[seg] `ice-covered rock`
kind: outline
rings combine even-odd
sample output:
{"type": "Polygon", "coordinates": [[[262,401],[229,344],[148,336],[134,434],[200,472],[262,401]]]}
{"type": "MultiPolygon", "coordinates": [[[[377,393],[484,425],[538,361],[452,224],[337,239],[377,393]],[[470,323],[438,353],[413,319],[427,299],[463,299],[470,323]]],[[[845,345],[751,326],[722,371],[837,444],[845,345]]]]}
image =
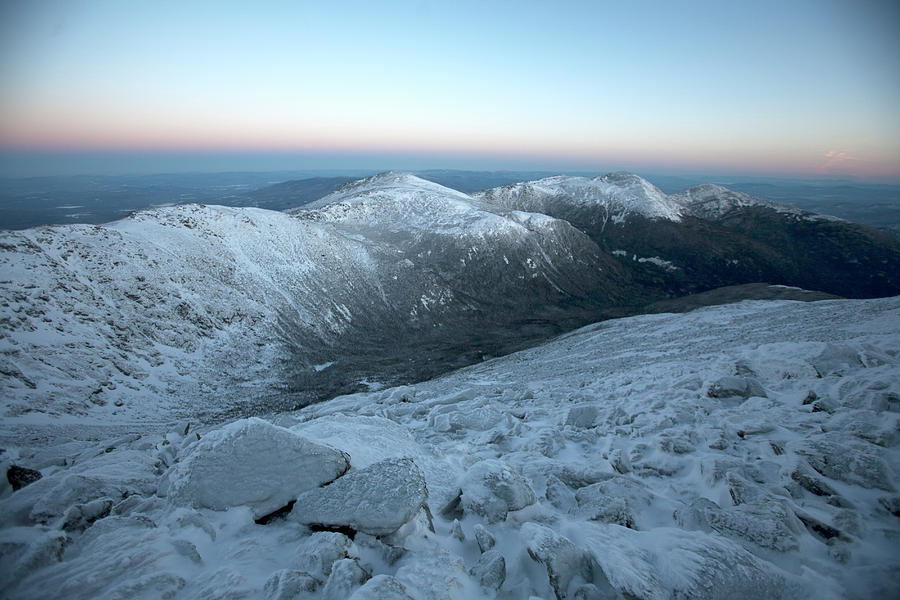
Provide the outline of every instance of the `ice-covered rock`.
{"type": "Polygon", "coordinates": [[[495,537],[481,524],[479,523],[474,526],[474,535],[479,548],[482,553],[486,552],[494,547],[496,543],[495,537]]]}
{"type": "Polygon", "coordinates": [[[454,519],[453,523],[451,524],[450,531],[450,536],[460,541],[465,541],[465,535],[462,529],[462,527],[458,519],[454,519]]]}
{"type": "Polygon", "coordinates": [[[589,519],[609,523],[613,523],[631,528],[638,528],[639,522],[638,514],[651,505],[653,494],[639,481],[623,476],[617,476],[607,480],[579,489],[575,494],[580,513],[585,515],[589,519]]]}
{"type": "Polygon", "coordinates": [[[334,563],[341,559],[350,557],[352,542],[346,535],[336,532],[314,532],[311,536],[305,539],[297,548],[291,563],[293,569],[309,574],[324,581],[330,574],[334,563]]]}
{"type": "Polygon", "coordinates": [[[301,571],[289,569],[282,569],[272,574],[266,582],[264,588],[265,600],[292,600],[303,597],[316,591],[322,583],[307,573],[301,571]]]}
{"type": "Polygon", "coordinates": [[[161,495],[166,495],[174,503],[221,510],[236,506],[248,506],[257,518],[283,507],[303,492],[334,480],[349,468],[349,458],[342,452],[306,439],[290,431],[257,418],[251,418],[234,422],[208,433],[193,446],[189,454],[169,471],[159,489],[161,495]]]}
{"type": "Polygon", "coordinates": [[[599,415],[599,411],[597,407],[591,404],[586,404],[570,408],[567,415],[565,424],[572,427],[579,428],[589,428],[594,426],[595,422],[599,415]]]}
{"type": "Polygon", "coordinates": [[[424,505],[427,498],[427,493],[424,476],[416,464],[409,458],[383,460],[364,469],[350,472],[327,486],[299,495],[290,516],[301,523],[334,528],[345,527],[373,535],[386,535],[394,532],[413,518],[424,505]]]}
{"type": "Polygon", "coordinates": [[[63,518],[62,529],[68,532],[82,531],[90,526],[95,521],[108,515],[113,507],[113,500],[109,498],[102,498],[83,504],[77,504],[69,509],[63,518]]]}
{"type": "MultiPolygon", "coordinates": [[[[755,557],[735,542],[725,538],[671,528],[664,528],[651,532],[639,532],[614,526],[587,523],[579,532],[580,541],[596,560],[614,588],[627,598],[640,598],[650,600],[667,600],[673,598],[697,600],[718,600],[726,598],[776,598],[791,597],[812,599],[818,597],[815,593],[805,594],[798,589],[791,589],[791,594],[786,594],[785,576],[772,565],[755,557]]],[[[827,583],[821,582],[820,591],[828,590],[827,583]]]]}
{"type": "Polygon", "coordinates": [[[373,577],[367,581],[359,588],[355,590],[348,600],[413,600],[405,586],[392,576],[384,574],[380,574],[373,577]]]}
{"type": "Polygon", "coordinates": [[[358,588],[364,584],[372,576],[359,563],[356,559],[345,558],[335,562],[322,593],[323,600],[345,600],[358,588]]]}
{"type": "Polygon", "coordinates": [[[520,532],[529,556],[545,566],[550,584],[556,596],[560,600],[568,597],[570,584],[577,579],[582,583],[593,583],[613,592],[602,571],[590,556],[565,537],[560,535],[548,527],[536,523],[528,522],[523,525],[520,532]]]}
{"type": "Polygon", "coordinates": [[[536,496],[528,480],[499,460],[489,459],[473,464],[467,471],[461,483],[462,494],[461,505],[464,511],[484,516],[490,521],[504,520],[509,512],[519,510],[536,502],[536,496]]]}
{"type": "Polygon", "coordinates": [[[556,476],[552,475],[547,478],[547,484],[545,496],[553,506],[562,511],[567,513],[573,510],[577,504],[575,493],[572,489],[556,476]]]}
{"type": "Polygon", "coordinates": [[[812,468],[823,476],[868,488],[876,488],[893,492],[896,474],[888,463],[882,458],[877,446],[838,432],[803,440],[795,445],[795,451],[806,459],[812,468]]]}
{"type": "Polygon", "coordinates": [[[797,549],[799,545],[798,537],[803,531],[803,525],[785,501],[773,499],[764,502],[740,505],[724,509],[708,499],[699,498],[690,505],[676,511],[675,516],[681,526],[690,529],[712,530],[730,537],[751,542],[759,546],[783,552],[797,549]]]}
{"type": "Polygon", "coordinates": [[[744,399],[752,397],[766,397],[766,392],[757,380],[751,377],[727,376],[719,379],[708,388],[707,395],[712,398],[717,398],[721,399],[738,397],[744,399]]]}
{"type": "Polygon", "coordinates": [[[470,574],[480,585],[488,590],[495,592],[499,590],[503,584],[506,578],[506,565],[505,560],[502,554],[496,550],[489,550],[480,555],[478,559],[469,572],[470,574]]]}

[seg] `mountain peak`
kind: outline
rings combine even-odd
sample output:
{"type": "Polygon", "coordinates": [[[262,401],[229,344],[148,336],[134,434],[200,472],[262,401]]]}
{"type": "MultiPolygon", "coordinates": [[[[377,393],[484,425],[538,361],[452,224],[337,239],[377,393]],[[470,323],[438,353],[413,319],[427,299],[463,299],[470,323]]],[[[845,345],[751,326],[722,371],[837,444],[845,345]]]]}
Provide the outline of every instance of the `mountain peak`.
{"type": "Polygon", "coordinates": [[[343,203],[357,204],[361,202],[370,203],[374,200],[383,202],[415,195],[420,197],[429,196],[438,196],[471,202],[471,197],[463,193],[416,176],[407,172],[386,171],[363,179],[346,183],[342,185],[326,196],[297,210],[297,212],[312,209],[321,209],[334,204],[343,203]]]}
{"type": "Polygon", "coordinates": [[[695,216],[707,219],[719,219],[736,210],[757,206],[769,208],[780,213],[801,215],[806,213],[795,207],[755,197],[745,193],[734,191],[716,184],[707,183],[692,187],[678,194],[672,195],[671,199],[695,216]]]}
{"type": "Polygon", "coordinates": [[[614,219],[622,219],[630,215],[635,215],[653,219],[680,220],[681,207],[668,199],[665,193],[648,181],[635,174],[626,172],[616,172],[592,178],[560,175],[488,190],[479,195],[485,201],[526,210],[545,212],[551,204],[557,204],[562,201],[572,204],[572,208],[605,207],[614,219]]]}

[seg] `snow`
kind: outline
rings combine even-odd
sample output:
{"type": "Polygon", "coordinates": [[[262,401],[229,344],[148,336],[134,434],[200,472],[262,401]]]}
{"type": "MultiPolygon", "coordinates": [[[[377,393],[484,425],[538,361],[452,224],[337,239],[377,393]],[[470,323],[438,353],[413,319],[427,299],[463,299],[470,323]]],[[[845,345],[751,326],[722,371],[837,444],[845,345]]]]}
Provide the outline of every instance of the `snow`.
{"type": "Polygon", "coordinates": [[[466,195],[408,175],[386,174],[341,189],[317,207],[293,215],[253,208],[189,205],[151,209],[106,226],[64,226],[0,233],[0,306],[0,379],[8,392],[0,400],[0,411],[7,425],[47,422],[47,414],[57,423],[162,423],[198,416],[204,420],[263,412],[260,407],[309,403],[309,396],[286,397],[298,378],[331,378],[341,349],[358,343],[356,331],[386,330],[399,324],[418,329],[448,315],[496,306],[496,294],[510,295],[476,280],[479,273],[531,271],[524,288],[512,274],[506,283],[522,294],[547,288],[557,293],[580,294],[593,244],[565,221],[486,205],[466,195]]]}
{"type": "Polygon", "coordinates": [[[897,474],[900,469],[900,298],[805,303],[755,301],[673,315],[648,315],[598,323],[545,344],[419,384],[345,396],[272,417],[277,424],[244,420],[214,427],[182,424],[170,431],[78,439],[48,447],[25,436],[6,448],[10,462],[40,469],[44,477],[15,492],[6,487],[0,499],[0,578],[6,598],[292,597],[505,598],[570,597],[713,598],[723,597],[862,598],[891,596],[900,581],[897,474]],[[296,516],[306,500],[314,500],[317,521],[357,530],[352,538],[335,531],[314,531],[287,515],[256,524],[253,495],[236,497],[282,475],[262,475],[287,465],[282,453],[302,439],[349,454],[351,469],[328,485],[291,493],[296,516]],[[173,502],[156,494],[160,481],[196,471],[200,456],[211,458],[213,449],[223,468],[208,483],[227,500],[228,511],[173,502]]]}
{"type": "Polygon", "coordinates": [[[794,215],[801,218],[811,220],[841,220],[835,217],[811,213],[792,206],[751,196],[745,193],[733,191],[721,186],[713,184],[704,184],[687,189],[683,192],[669,196],[671,200],[683,207],[686,212],[698,217],[711,220],[721,219],[736,210],[749,207],[762,207],[771,209],[779,213],[794,215]]]}
{"type": "Polygon", "coordinates": [[[683,208],[651,183],[636,175],[628,173],[613,173],[592,178],[568,176],[555,176],[529,182],[515,184],[489,190],[475,196],[486,203],[538,213],[553,213],[552,207],[564,204],[577,208],[604,208],[609,217],[617,223],[629,215],[639,215],[647,218],[680,221],[683,208]]]}

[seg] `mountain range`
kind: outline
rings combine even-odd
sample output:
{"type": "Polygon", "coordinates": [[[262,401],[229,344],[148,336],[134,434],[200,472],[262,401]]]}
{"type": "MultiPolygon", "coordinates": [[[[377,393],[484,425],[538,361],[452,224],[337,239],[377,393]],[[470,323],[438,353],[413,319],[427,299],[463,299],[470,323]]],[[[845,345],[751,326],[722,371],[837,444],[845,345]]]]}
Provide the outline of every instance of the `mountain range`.
{"type": "Polygon", "coordinates": [[[897,474],[900,470],[900,246],[892,234],[708,184],[669,195],[637,175],[552,176],[468,194],[403,172],[344,182],[324,197],[287,211],[196,203],[158,207],[103,225],[64,225],[0,232],[0,466],[0,585],[8,598],[191,598],[468,600],[472,598],[687,599],[743,598],[824,599],[892,597],[900,582],[897,474]]]}
{"type": "MultiPolygon", "coordinates": [[[[83,414],[167,409],[179,414],[236,415],[300,406],[341,392],[425,379],[487,357],[508,353],[593,321],[648,311],[648,305],[718,288],[763,282],[845,297],[874,297],[900,294],[900,243],[887,233],[706,185],[670,196],[634,174],[618,173],[595,178],[553,177],[468,195],[404,173],[386,173],[345,184],[324,198],[287,213],[252,208],[182,205],[143,211],[108,225],[46,227],[0,234],[4,341],[1,372],[7,389],[6,417],[36,412],[83,414]]],[[[730,287],[732,298],[773,293],[772,288],[730,287]]]]}

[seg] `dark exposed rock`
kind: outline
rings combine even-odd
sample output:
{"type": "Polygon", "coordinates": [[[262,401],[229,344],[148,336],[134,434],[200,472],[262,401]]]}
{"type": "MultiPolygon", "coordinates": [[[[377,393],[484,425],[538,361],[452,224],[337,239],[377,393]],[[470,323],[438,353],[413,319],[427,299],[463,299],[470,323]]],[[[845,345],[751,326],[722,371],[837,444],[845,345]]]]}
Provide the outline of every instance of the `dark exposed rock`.
{"type": "Polygon", "coordinates": [[[11,464],[7,471],[7,479],[14,491],[18,490],[42,478],[40,471],[11,464]]]}

